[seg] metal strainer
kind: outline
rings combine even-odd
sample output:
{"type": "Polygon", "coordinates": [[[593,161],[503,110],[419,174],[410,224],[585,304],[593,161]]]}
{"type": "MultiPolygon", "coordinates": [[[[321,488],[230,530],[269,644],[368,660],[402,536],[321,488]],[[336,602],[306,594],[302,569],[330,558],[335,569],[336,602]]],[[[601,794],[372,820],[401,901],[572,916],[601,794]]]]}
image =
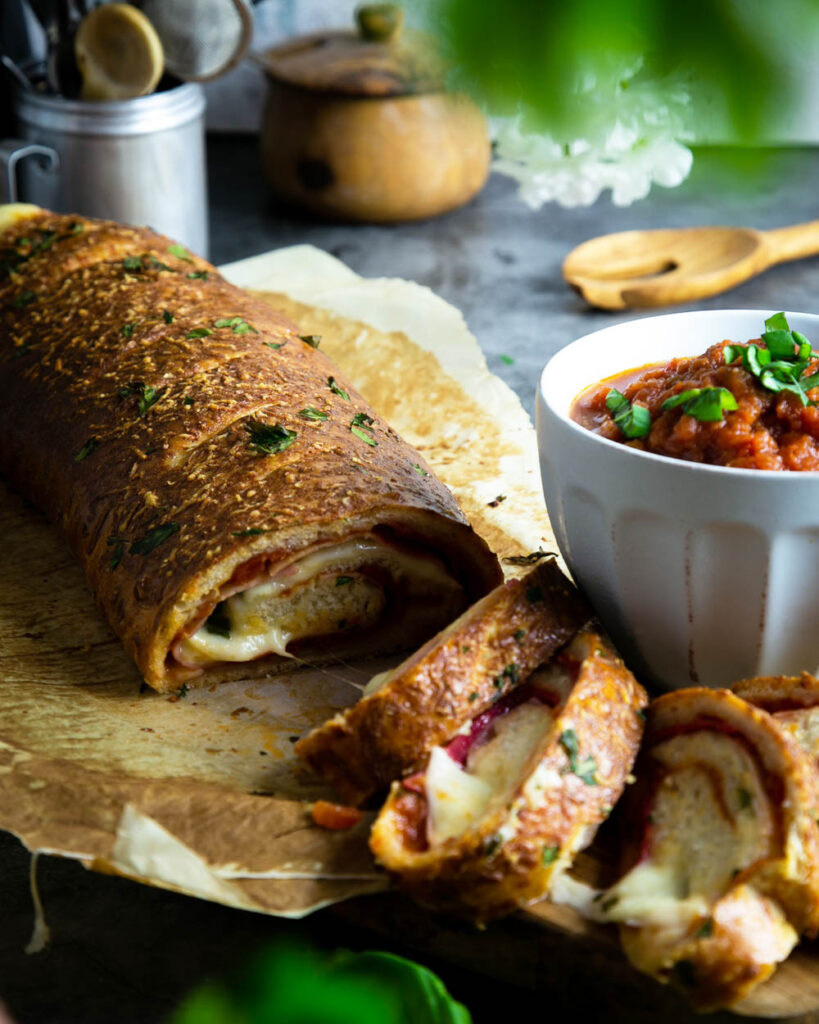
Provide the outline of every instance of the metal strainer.
{"type": "Polygon", "coordinates": [[[232,68],[246,52],[252,37],[253,21],[249,0],[138,0],[137,4],[150,20],[161,40],[164,49],[166,69],[179,78],[189,81],[203,81],[217,77],[232,68]]]}

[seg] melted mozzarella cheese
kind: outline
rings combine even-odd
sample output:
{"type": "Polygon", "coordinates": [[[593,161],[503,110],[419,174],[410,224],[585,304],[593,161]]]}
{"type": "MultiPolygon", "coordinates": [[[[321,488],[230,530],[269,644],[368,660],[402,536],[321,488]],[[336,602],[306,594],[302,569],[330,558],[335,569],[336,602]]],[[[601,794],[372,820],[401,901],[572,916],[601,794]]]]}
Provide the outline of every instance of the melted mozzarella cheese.
{"type": "Polygon", "coordinates": [[[433,748],[426,776],[427,816],[427,840],[432,846],[479,826],[485,818],[510,803],[526,766],[536,751],[555,715],[552,709],[538,701],[529,701],[513,709],[494,723],[492,738],[471,750],[463,769],[441,748],[433,748]]]}
{"type": "Polygon", "coordinates": [[[640,863],[612,888],[600,902],[607,920],[636,925],[653,925],[684,930],[697,918],[708,915],[709,902],[701,895],[688,896],[685,890],[685,879],[673,865],[657,863],[649,859],[640,863]]]}
{"type": "Polygon", "coordinates": [[[230,596],[223,602],[230,624],[229,637],[209,630],[207,622],[180,645],[181,660],[186,664],[197,665],[217,661],[244,662],[269,654],[289,657],[287,647],[294,640],[333,633],[344,627],[339,624],[364,628],[377,622],[384,610],[385,598],[380,584],[361,574],[344,579],[345,573],[355,573],[362,565],[376,565],[383,568],[410,593],[414,591],[450,594],[457,585],[440,561],[430,555],[410,554],[385,544],[372,536],[347,541],[312,552],[286,568],[278,575],[230,596]]]}

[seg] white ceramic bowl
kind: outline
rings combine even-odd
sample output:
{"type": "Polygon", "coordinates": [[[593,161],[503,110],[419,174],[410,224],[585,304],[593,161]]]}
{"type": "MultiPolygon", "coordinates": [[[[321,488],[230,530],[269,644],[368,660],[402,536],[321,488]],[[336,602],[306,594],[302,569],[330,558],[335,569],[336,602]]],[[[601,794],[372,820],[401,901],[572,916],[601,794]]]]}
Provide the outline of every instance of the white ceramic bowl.
{"type": "MultiPolygon", "coordinates": [[[[610,327],[582,337],[556,354],[543,371],[537,398],[537,426],[543,487],[549,513],[564,559],[632,668],[666,689],[690,685],[727,686],[743,677],[762,674],[793,674],[819,666],[819,474],[746,470],[702,465],[637,451],[594,434],[568,419],[570,402],[588,385],[630,368],[695,354],[724,339],[740,343],[759,336],[770,312],[741,310],[690,312],[646,318],[610,327]]],[[[805,334],[819,350],[819,316],[788,313],[789,325],[805,334]]]]}

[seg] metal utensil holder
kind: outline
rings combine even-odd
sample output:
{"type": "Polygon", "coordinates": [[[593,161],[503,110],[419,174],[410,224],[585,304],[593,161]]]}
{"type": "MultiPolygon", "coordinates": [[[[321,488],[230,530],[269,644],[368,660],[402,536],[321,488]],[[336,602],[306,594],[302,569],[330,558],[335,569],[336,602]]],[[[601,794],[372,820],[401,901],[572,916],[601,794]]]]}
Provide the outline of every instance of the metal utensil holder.
{"type": "Polygon", "coordinates": [[[27,201],[57,212],[74,213],[149,226],[180,241],[194,251],[206,256],[208,248],[207,201],[204,138],[204,97],[199,85],[185,84],[145,97],[117,102],[89,102],[19,90],[13,99],[19,138],[0,141],[0,201],[27,201]]]}

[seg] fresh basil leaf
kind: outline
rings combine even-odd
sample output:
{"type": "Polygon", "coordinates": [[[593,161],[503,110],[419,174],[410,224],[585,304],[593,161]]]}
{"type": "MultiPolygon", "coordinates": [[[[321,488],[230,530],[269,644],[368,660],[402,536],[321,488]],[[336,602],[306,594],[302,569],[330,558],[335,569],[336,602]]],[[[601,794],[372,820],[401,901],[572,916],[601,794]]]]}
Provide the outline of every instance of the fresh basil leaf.
{"type": "Polygon", "coordinates": [[[623,394],[612,388],[607,394],[606,406],[617,426],[628,439],[640,438],[648,435],[651,427],[651,414],[647,408],[630,403],[623,394]]]}
{"type": "Polygon", "coordinates": [[[758,378],[764,366],[771,362],[772,357],[770,352],[766,349],[762,349],[755,345],[750,345],[743,350],[743,364],[745,369],[758,378]]]}
{"type": "Polygon", "coordinates": [[[230,1022],[293,1024],[320,1022],[324,1024],[471,1024],[471,1017],[467,1009],[451,997],[442,982],[434,973],[417,963],[389,953],[375,952],[355,953],[343,950],[330,955],[295,946],[281,945],[256,958],[232,984],[208,982],[187,998],[170,1020],[170,1024],[226,1024],[230,1022]]]}
{"type": "Polygon", "coordinates": [[[692,416],[701,422],[718,422],[722,420],[725,411],[734,411],[739,407],[733,393],[725,388],[703,388],[701,389],[691,389],[680,393],[665,401],[661,407],[664,411],[680,406],[683,414],[692,416]]]}
{"type": "Polygon", "coordinates": [[[202,327],[200,328],[195,328],[187,332],[186,339],[197,339],[212,335],[212,329],[202,327]]]}
{"type": "Polygon", "coordinates": [[[780,312],[773,315],[765,321],[765,325],[766,331],[784,331],[789,332],[789,326],[784,312],[780,312]]]}
{"type": "Polygon", "coordinates": [[[795,345],[793,337],[789,331],[783,330],[769,330],[762,334],[762,338],[771,354],[773,359],[786,360],[792,360],[795,355],[795,345]]]}

